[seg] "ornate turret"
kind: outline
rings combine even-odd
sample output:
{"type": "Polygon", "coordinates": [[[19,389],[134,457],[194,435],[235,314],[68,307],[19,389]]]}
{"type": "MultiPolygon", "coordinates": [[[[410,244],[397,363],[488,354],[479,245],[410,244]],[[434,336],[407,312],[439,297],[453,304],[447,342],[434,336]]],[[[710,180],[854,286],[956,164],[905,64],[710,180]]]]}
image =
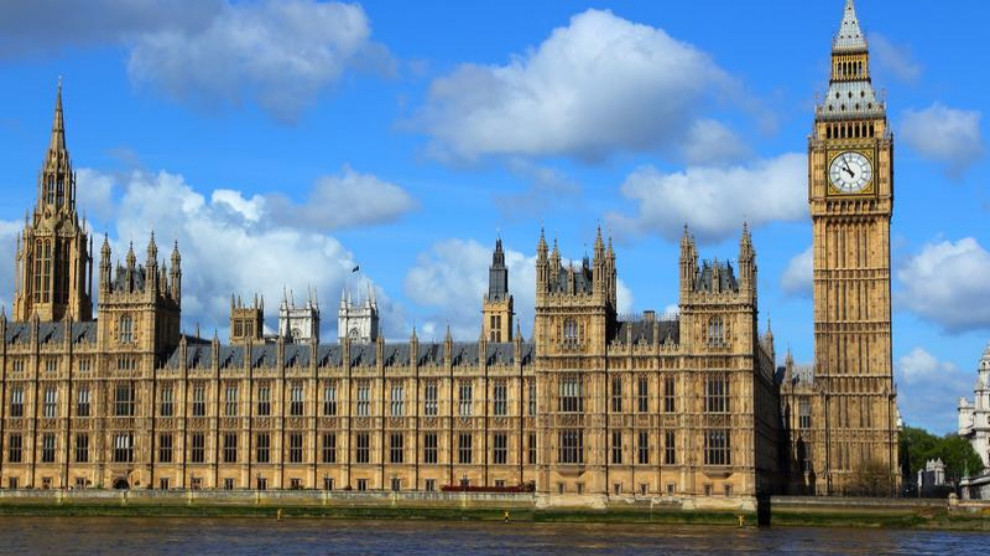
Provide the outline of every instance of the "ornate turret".
{"type": "Polygon", "coordinates": [[[170,287],[171,297],[181,306],[181,281],[182,277],[181,264],[181,258],[178,245],[178,241],[176,239],[171,256],[170,283],[170,287]]]}
{"type": "Polygon", "coordinates": [[[492,342],[506,342],[512,340],[512,322],[514,314],[513,296],[508,292],[508,270],[505,264],[505,258],[501,239],[497,238],[489,272],[489,286],[488,293],[483,300],[482,315],[482,336],[492,342]]]}

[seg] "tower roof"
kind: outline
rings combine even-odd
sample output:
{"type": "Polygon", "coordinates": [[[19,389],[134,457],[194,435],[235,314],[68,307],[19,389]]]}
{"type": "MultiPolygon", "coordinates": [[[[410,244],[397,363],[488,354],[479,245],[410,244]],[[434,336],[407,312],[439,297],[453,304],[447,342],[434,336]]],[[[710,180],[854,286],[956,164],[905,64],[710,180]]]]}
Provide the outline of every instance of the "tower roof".
{"type": "Polygon", "coordinates": [[[846,0],[846,3],[843,16],[839,30],[833,42],[833,50],[838,51],[858,51],[867,49],[867,42],[862,32],[856,12],[853,0],[846,0]]]}

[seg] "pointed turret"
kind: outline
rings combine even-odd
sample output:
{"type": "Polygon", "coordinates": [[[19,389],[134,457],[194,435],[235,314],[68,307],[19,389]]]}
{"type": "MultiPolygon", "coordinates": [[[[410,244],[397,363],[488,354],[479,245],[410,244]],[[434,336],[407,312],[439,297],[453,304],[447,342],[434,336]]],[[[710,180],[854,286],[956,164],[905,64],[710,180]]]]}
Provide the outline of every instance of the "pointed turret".
{"type": "Polygon", "coordinates": [[[65,130],[64,125],[62,101],[62,79],[60,75],[58,81],[54,116],[49,149],[49,153],[66,151],[65,130]]]}
{"type": "Polygon", "coordinates": [[[856,12],[853,0],[847,0],[845,6],[842,20],[838,31],[833,42],[833,50],[838,51],[849,52],[862,51],[867,49],[867,42],[865,37],[862,32],[856,12]]]}
{"type": "Polygon", "coordinates": [[[146,265],[150,267],[153,266],[157,266],[157,262],[158,250],[157,245],[155,241],[155,236],[153,230],[150,235],[149,242],[147,248],[147,254],[146,265]]]}
{"type": "Polygon", "coordinates": [[[698,271],[698,256],[694,240],[689,231],[687,224],[685,224],[681,241],[680,270],[680,286],[682,295],[693,290],[695,278],[698,271]]]}
{"type": "Polygon", "coordinates": [[[492,302],[504,300],[508,293],[508,271],[505,262],[505,258],[501,240],[498,237],[492,257],[492,263],[489,269],[489,287],[487,300],[492,302]]]}
{"type": "Polygon", "coordinates": [[[133,244],[133,240],[129,245],[129,249],[126,258],[126,265],[128,270],[134,270],[136,266],[136,257],[134,251],[133,244]]]}
{"type": "Polygon", "coordinates": [[[181,303],[181,280],[182,276],[181,265],[181,257],[179,251],[178,243],[177,239],[174,243],[173,250],[171,255],[170,284],[171,295],[176,302],[181,303]]]}

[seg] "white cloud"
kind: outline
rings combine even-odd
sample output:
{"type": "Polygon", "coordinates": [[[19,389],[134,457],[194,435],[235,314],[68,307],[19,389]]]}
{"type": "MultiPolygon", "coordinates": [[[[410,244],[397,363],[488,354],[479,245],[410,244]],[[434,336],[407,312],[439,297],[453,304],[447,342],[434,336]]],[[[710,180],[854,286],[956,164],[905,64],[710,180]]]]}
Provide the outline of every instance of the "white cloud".
{"type": "MultiPolygon", "coordinates": [[[[432,136],[431,150],[436,156],[472,160],[485,155],[565,156],[596,160],[617,151],[658,151],[678,157],[697,157],[700,150],[682,140],[687,135],[709,144],[715,136],[739,143],[726,127],[702,119],[707,105],[728,99],[743,103],[736,82],[705,53],[692,45],[673,38],[662,29],[625,20],[607,11],[591,9],[572,17],[568,26],[555,29],[537,48],[512,57],[509,63],[500,66],[462,65],[453,72],[432,82],[427,103],[414,119],[412,124],[432,136]]],[[[735,148],[721,155],[737,154],[735,148]]]]}
{"type": "Polygon", "coordinates": [[[990,254],[971,236],[955,242],[945,241],[925,245],[919,253],[908,258],[897,272],[897,278],[903,289],[894,296],[897,304],[931,321],[951,333],[990,328],[990,282],[986,279],[990,274],[990,254]]]}
{"type": "Polygon", "coordinates": [[[251,98],[280,121],[293,121],[302,110],[313,103],[321,90],[336,82],[347,68],[373,67],[386,72],[392,72],[393,62],[384,47],[370,40],[371,28],[366,14],[360,5],[335,2],[321,3],[311,0],[265,0],[258,2],[227,4],[204,27],[169,29],[141,34],[135,38],[128,63],[128,73],[134,83],[152,85],[174,99],[210,105],[229,102],[238,105],[244,97],[251,98]]]}
{"type": "Polygon", "coordinates": [[[621,188],[622,195],[638,204],[638,212],[634,217],[612,212],[607,217],[617,232],[628,234],[657,233],[671,240],[679,238],[685,222],[702,241],[723,239],[737,233],[745,220],[755,227],[776,220],[798,220],[807,217],[806,182],[807,173],[806,156],[797,154],[786,154],[776,158],[760,161],[754,165],[724,168],[706,167],[691,167],[682,172],[666,174],[649,165],[640,167],[627,177],[621,188]]]}
{"type": "Polygon", "coordinates": [[[99,222],[107,222],[112,217],[114,208],[114,180],[111,176],[97,172],[87,168],[81,168],[76,172],[77,188],[77,202],[79,207],[83,207],[87,214],[95,217],[99,222]]]}
{"type": "Polygon", "coordinates": [[[305,203],[297,205],[281,195],[268,196],[269,208],[279,222],[327,230],[371,224],[389,222],[416,208],[417,204],[406,191],[373,175],[357,172],[345,165],[340,175],[324,176],[318,180],[305,203]]]}
{"type": "MultiPolygon", "coordinates": [[[[478,339],[482,325],[480,314],[483,298],[488,288],[488,268],[491,263],[493,246],[485,246],[473,240],[449,239],[434,244],[430,250],[419,255],[416,264],[408,271],[404,283],[404,292],[408,299],[433,311],[418,325],[423,339],[442,338],[449,323],[453,337],[464,340],[478,339]]],[[[535,256],[527,256],[520,252],[505,247],[506,266],[509,272],[509,291],[513,296],[517,322],[521,325],[523,334],[528,338],[533,323],[535,292],[535,256]]],[[[633,305],[632,293],[621,280],[617,285],[617,298],[620,313],[628,312],[633,305]]]]}
{"type": "Polygon", "coordinates": [[[950,362],[939,360],[933,355],[921,347],[915,347],[908,353],[900,357],[895,364],[895,376],[898,387],[898,406],[902,410],[905,421],[912,426],[921,426],[939,433],[947,433],[955,430],[957,423],[955,402],[959,397],[972,394],[972,387],[975,376],[971,377],[960,371],[956,365],[950,362]]]}
{"type": "Polygon", "coordinates": [[[12,304],[14,297],[15,258],[17,246],[17,235],[23,231],[23,221],[0,221],[0,305],[6,312],[7,318],[12,318],[12,304]]]}
{"type": "Polygon", "coordinates": [[[809,246],[806,250],[792,258],[789,262],[781,277],[781,289],[788,295],[804,297],[809,297],[812,295],[813,283],[813,247],[809,246]]]}
{"type": "MultiPolygon", "coordinates": [[[[279,224],[267,216],[264,197],[246,197],[239,191],[227,189],[213,191],[208,197],[196,191],[179,175],[163,172],[152,174],[137,171],[117,180],[121,195],[114,212],[116,216],[113,259],[124,259],[128,242],[133,240],[139,261],[145,261],[144,248],[151,230],[155,230],[160,258],[168,259],[172,240],[178,240],[183,260],[183,316],[186,327],[201,322],[204,335],[216,326],[225,335],[231,293],[249,296],[258,293],[265,296],[270,320],[285,286],[300,293],[314,287],[323,303],[325,332],[335,329],[334,309],[341,290],[355,265],[355,257],[334,237],[302,228],[279,224]]],[[[387,333],[395,333],[402,323],[401,310],[381,292],[378,297],[387,333]]]]}
{"type": "Polygon", "coordinates": [[[951,177],[957,179],[962,177],[966,170],[983,156],[984,146],[980,128],[981,112],[953,109],[936,102],[929,107],[921,110],[906,110],[902,117],[900,133],[908,145],[924,158],[943,165],[947,174],[951,177]]]}
{"type": "Polygon", "coordinates": [[[580,199],[581,187],[559,169],[538,165],[521,157],[512,157],[506,161],[506,167],[516,177],[527,182],[526,189],[520,192],[495,194],[493,201],[504,219],[527,219],[544,215],[548,209],[566,210],[580,199]]]}
{"type": "Polygon", "coordinates": [[[903,82],[911,84],[916,83],[920,77],[922,72],[921,65],[912,58],[909,48],[905,45],[895,44],[879,33],[871,33],[869,40],[872,57],[881,71],[886,70],[897,79],[903,82]]]}

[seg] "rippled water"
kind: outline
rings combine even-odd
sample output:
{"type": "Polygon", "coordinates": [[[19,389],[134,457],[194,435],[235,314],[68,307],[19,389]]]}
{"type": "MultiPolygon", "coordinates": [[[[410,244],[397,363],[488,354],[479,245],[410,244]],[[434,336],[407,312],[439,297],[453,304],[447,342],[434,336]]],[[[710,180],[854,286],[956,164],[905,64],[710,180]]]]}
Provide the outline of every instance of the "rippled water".
{"type": "Polygon", "coordinates": [[[250,554],[468,554],[637,554],[760,554],[771,551],[806,554],[982,554],[990,536],[975,533],[809,528],[772,528],[768,529],[630,524],[551,524],[533,523],[298,520],[179,518],[157,519],[135,518],[62,518],[0,517],[0,549],[3,553],[56,554],[180,554],[184,556],[237,553],[250,554]]]}

